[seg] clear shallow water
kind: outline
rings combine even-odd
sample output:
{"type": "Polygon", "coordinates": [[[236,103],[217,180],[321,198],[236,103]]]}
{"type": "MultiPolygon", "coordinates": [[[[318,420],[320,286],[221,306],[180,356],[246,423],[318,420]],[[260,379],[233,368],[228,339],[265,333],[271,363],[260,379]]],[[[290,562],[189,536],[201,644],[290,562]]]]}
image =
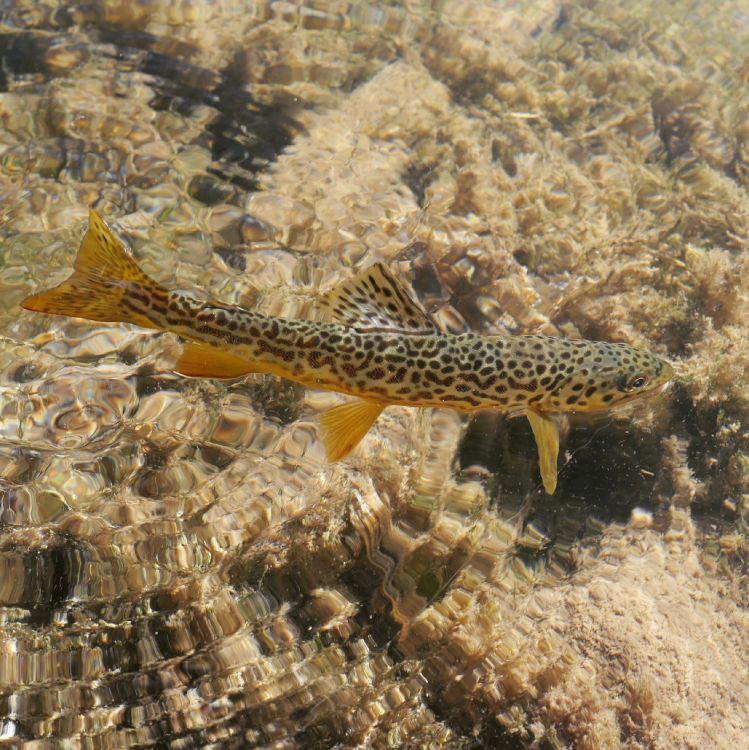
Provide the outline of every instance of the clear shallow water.
{"type": "Polygon", "coordinates": [[[747,117],[745,53],[749,28],[739,5],[664,7],[475,4],[202,4],[0,5],[0,233],[0,619],[0,738],[33,747],[302,747],[405,746],[738,747],[746,729],[745,512],[749,490],[746,423],[747,117]],[[539,490],[533,441],[526,424],[486,413],[469,422],[447,411],[418,414],[392,408],[351,460],[326,466],[313,418],[335,399],[265,377],[230,383],[179,378],[169,371],[180,346],[170,335],[28,314],[17,306],[26,293],[66,277],[91,204],[116,224],[147,271],[171,286],[279,315],[314,317],[316,298],[356,269],[383,259],[412,282],[419,299],[451,330],[528,331],[631,341],[672,357],[687,378],[666,398],[618,416],[572,421],[558,491],[551,499],[539,490]]]}

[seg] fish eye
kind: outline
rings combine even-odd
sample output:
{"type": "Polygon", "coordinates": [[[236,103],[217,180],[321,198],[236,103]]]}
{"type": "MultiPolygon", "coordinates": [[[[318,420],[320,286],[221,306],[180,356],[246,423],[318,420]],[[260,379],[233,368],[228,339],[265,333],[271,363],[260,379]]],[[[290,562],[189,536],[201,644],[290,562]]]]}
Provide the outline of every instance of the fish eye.
{"type": "Polygon", "coordinates": [[[625,390],[630,391],[638,390],[642,388],[648,384],[648,380],[644,374],[637,373],[628,380],[625,386],[625,390]]]}

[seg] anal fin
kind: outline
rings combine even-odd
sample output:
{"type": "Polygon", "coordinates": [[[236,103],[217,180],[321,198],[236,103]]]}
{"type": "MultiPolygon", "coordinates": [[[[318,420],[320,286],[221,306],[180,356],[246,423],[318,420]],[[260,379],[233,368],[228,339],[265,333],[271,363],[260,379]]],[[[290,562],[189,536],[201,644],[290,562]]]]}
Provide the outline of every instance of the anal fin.
{"type": "Polygon", "coordinates": [[[550,495],[554,493],[557,485],[557,466],[559,446],[559,433],[556,423],[548,416],[529,409],[527,416],[535,438],[539,455],[539,467],[545,491],[550,495]]]}
{"type": "Polygon", "coordinates": [[[335,462],[347,456],[350,452],[362,439],[367,433],[384,408],[385,404],[360,399],[355,401],[345,403],[330,409],[320,417],[320,434],[325,447],[328,461],[335,462]]]}
{"type": "Polygon", "coordinates": [[[236,378],[255,371],[252,363],[220,348],[207,344],[191,342],[184,342],[182,352],[173,369],[179,374],[196,377],[225,378],[236,378]]]}

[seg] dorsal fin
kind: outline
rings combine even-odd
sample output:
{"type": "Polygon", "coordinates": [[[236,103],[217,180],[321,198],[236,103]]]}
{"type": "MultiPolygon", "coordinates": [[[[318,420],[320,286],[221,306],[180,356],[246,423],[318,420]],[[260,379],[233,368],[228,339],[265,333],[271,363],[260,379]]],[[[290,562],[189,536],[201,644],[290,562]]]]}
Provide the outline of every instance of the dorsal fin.
{"type": "Polygon", "coordinates": [[[349,280],[342,283],[329,293],[326,300],[330,310],[330,319],[336,322],[359,329],[381,328],[415,332],[432,332],[436,330],[435,326],[421,306],[412,297],[383,264],[377,263],[349,280]]]}

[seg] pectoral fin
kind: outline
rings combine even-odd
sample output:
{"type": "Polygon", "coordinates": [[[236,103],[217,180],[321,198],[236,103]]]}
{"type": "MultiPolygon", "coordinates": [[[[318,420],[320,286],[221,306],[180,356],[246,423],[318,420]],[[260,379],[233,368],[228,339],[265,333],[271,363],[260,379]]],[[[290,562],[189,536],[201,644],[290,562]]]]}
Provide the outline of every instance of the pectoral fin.
{"type": "Polygon", "coordinates": [[[554,493],[557,483],[557,465],[559,446],[559,435],[557,426],[553,420],[548,416],[529,410],[527,416],[535,438],[539,455],[539,467],[545,491],[550,495],[554,493]]]}
{"type": "Polygon", "coordinates": [[[182,353],[174,367],[174,371],[183,375],[197,377],[222,378],[237,378],[254,371],[252,363],[248,361],[212,345],[189,342],[184,342],[182,353]]]}
{"type": "Polygon", "coordinates": [[[380,403],[361,400],[356,400],[331,408],[320,417],[320,434],[326,449],[327,457],[330,462],[335,462],[345,457],[361,440],[366,434],[383,409],[385,405],[380,403]]]}

